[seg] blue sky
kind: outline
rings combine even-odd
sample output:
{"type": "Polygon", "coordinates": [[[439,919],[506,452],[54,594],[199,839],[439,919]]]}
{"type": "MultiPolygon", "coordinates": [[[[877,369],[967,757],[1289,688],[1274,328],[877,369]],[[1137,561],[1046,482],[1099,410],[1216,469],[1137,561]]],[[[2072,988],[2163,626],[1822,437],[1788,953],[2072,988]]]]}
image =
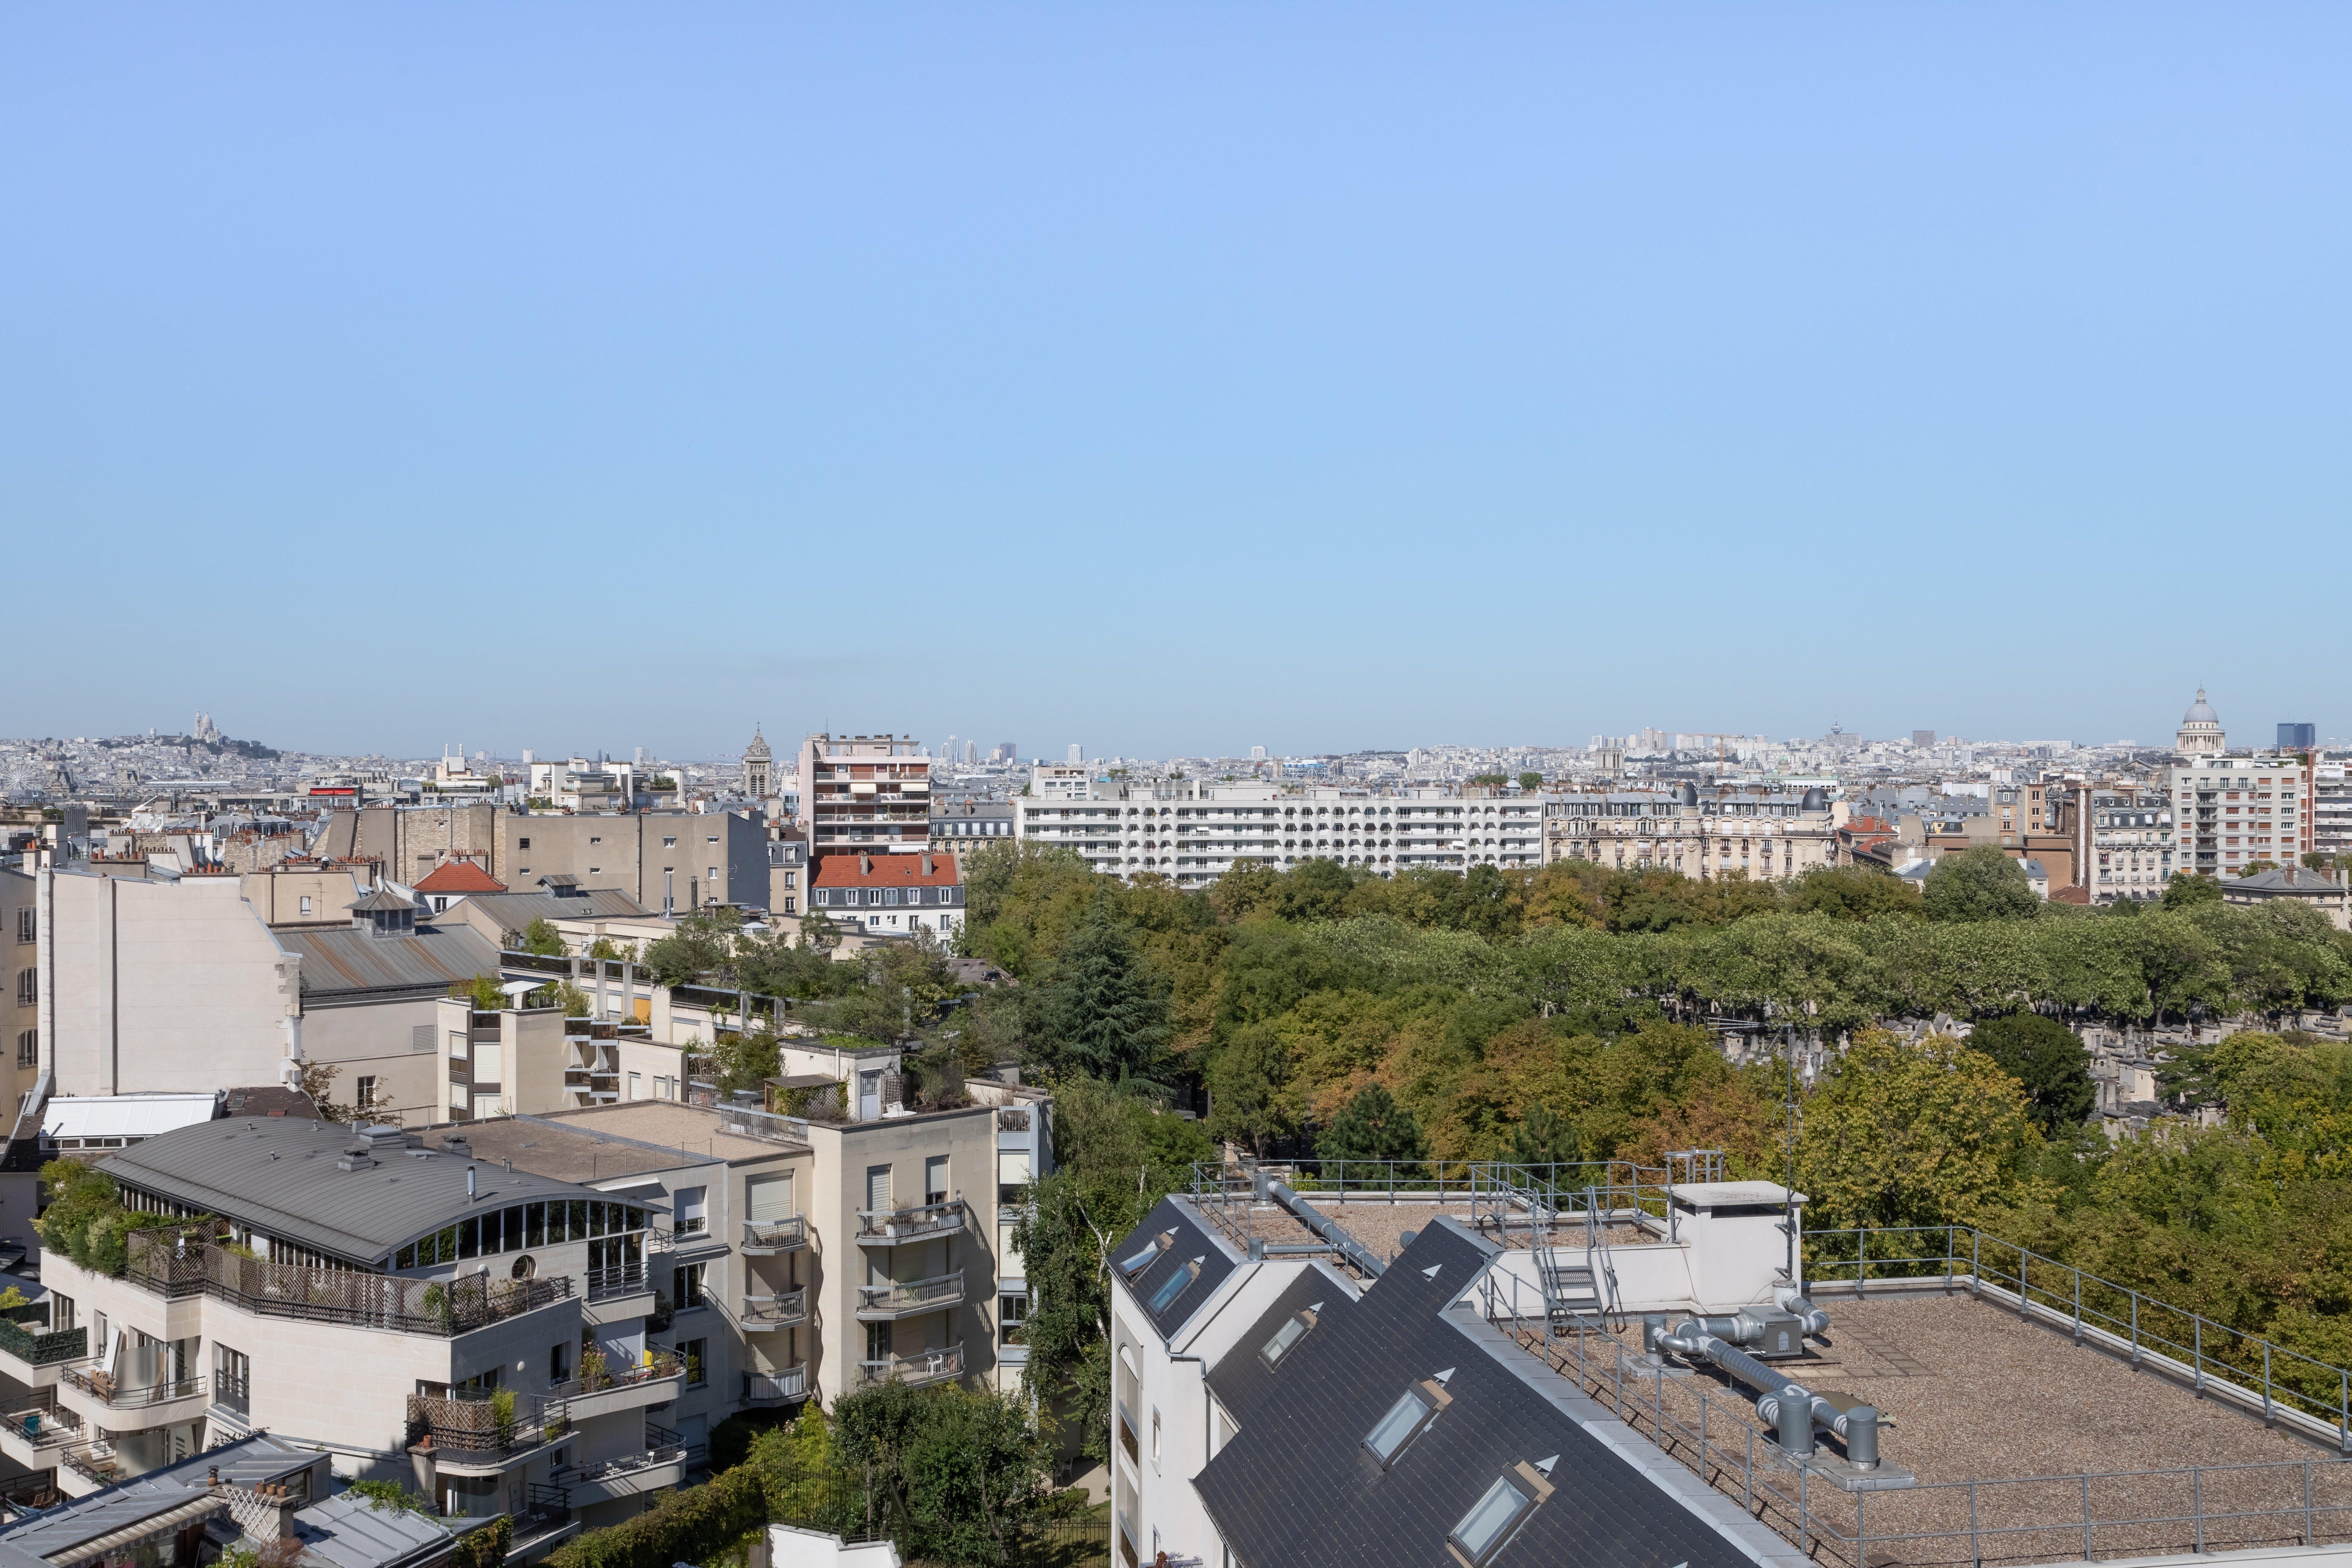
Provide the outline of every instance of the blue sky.
{"type": "Polygon", "coordinates": [[[1632,728],[2158,739],[2202,680],[2240,739],[2292,717],[2352,734],[2341,672],[2352,363],[2352,12],[2341,6],[614,6],[15,7],[0,30],[0,514],[13,545],[0,733],[92,733],[215,716],[231,733],[318,748],[627,747],[702,755],[825,723],[1113,752],[1570,742],[1632,728]]]}

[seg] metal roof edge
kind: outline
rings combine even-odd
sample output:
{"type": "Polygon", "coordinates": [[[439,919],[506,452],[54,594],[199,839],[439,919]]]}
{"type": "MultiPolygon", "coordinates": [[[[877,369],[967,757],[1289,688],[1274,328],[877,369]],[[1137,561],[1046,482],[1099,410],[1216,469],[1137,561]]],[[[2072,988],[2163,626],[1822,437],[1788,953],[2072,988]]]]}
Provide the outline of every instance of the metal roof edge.
{"type": "Polygon", "coordinates": [[[1612,1453],[1674,1503],[1707,1526],[1759,1568],[1812,1568],[1808,1558],[1798,1549],[1747,1515],[1738,1506],[1635,1432],[1633,1428],[1557,1373],[1512,1338],[1486,1321],[1468,1302],[1456,1302],[1438,1316],[1496,1364],[1612,1453]]]}

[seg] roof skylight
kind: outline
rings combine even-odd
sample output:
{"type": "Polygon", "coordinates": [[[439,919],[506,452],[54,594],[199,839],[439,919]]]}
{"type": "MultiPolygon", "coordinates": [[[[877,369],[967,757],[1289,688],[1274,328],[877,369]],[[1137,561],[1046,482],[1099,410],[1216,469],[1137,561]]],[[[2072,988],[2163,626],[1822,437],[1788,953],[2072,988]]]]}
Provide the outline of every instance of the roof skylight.
{"type": "Polygon", "coordinates": [[[1403,1450],[1452,1400],[1439,1382],[1425,1379],[1406,1389],[1362,1441],[1385,1469],[1392,1466],[1403,1450]]]}
{"type": "Polygon", "coordinates": [[[1174,1235],[1172,1231],[1163,1231],[1152,1238],[1142,1250],[1121,1261],[1118,1266],[1123,1274],[1131,1279],[1138,1276],[1164,1252],[1173,1246],[1174,1235]]]}
{"type": "Polygon", "coordinates": [[[1293,1346],[1318,1322],[1322,1303],[1300,1310],[1286,1320],[1262,1349],[1261,1356],[1270,1367],[1277,1365],[1293,1346]]]}
{"type": "Polygon", "coordinates": [[[1155,1316],[1165,1310],[1199,1275],[1205,1258],[1202,1255],[1172,1270],[1169,1276],[1153,1292],[1147,1302],[1147,1310],[1155,1316]]]}
{"type": "Polygon", "coordinates": [[[1472,1568],[1485,1568],[1533,1511],[1554,1490],[1545,1474],[1558,1459],[1556,1455],[1536,1468],[1521,1462],[1497,1479],[1450,1532],[1447,1542],[1472,1568]]]}

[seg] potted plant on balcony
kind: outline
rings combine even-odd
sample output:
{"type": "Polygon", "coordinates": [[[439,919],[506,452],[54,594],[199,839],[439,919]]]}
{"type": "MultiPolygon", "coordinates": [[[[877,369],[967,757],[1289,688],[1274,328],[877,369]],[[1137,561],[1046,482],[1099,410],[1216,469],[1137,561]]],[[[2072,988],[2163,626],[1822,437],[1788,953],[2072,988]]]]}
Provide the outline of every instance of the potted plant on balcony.
{"type": "Polygon", "coordinates": [[[499,1448],[503,1450],[512,1446],[515,1435],[516,1399],[513,1391],[504,1388],[494,1390],[488,1402],[499,1448]]]}
{"type": "Polygon", "coordinates": [[[585,1351],[581,1359],[581,1382],[584,1391],[593,1391],[609,1386],[612,1381],[605,1354],[600,1350],[585,1351]]]}

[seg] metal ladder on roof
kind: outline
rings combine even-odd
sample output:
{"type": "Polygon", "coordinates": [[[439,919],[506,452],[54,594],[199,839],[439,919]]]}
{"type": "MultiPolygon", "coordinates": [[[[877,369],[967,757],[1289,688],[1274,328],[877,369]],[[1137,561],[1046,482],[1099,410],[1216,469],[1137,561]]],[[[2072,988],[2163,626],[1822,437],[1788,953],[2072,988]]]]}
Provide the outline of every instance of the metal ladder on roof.
{"type": "Polygon", "coordinates": [[[1597,1190],[1588,1185],[1581,1202],[1583,1260],[1569,1261],[1555,1243],[1554,1228],[1564,1218],[1557,1192],[1547,1184],[1541,1189],[1531,1184],[1511,1194],[1513,1199],[1527,1209],[1531,1226],[1530,1244],[1537,1281],[1544,1304],[1547,1332],[1550,1337],[1563,1337],[1580,1329],[1605,1328],[1615,1310],[1617,1293],[1613,1267],[1608,1256],[1605,1224],[1597,1190]]]}

